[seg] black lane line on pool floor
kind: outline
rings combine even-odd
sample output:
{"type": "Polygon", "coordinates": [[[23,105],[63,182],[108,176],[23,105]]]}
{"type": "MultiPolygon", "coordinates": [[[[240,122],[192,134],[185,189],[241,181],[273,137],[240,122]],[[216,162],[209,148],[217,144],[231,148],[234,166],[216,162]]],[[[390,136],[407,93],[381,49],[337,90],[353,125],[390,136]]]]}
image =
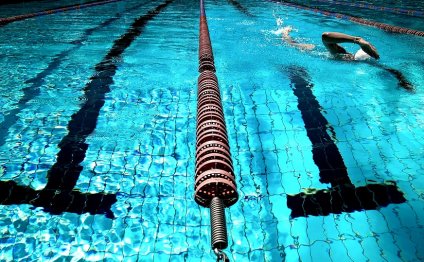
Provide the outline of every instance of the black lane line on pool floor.
{"type": "Polygon", "coordinates": [[[228,2],[232,5],[238,10],[244,14],[249,17],[255,17],[255,15],[254,15],[245,7],[240,3],[238,1],[234,0],[228,0],[228,2]]]}
{"type": "MultiPolygon", "coordinates": [[[[97,26],[93,28],[87,29],[79,39],[72,41],[73,47],[67,50],[65,50],[55,56],[45,69],[39,73],[34,77],[24,82],[31,85],[25,87],[22,89],[23,95],[19,101],[12,110],[8,111],[4,116],[4,120],[0,124],[0,147],[6,143],[6,138],[9,134],[9,128],[13,125],[18,121],[19,117],[17,116],[21,111],[27,107],[27,103],[36,97],[40,94],[40,87],[45,83],[44,81],[45,77],[49,76],[53,71],[58,69],[66,57],[73,52],[77,50],[83,46],[83,42],[88,40],[88,39],[94,32],[103,28],[109,25],[115,21],[120,19],[125,12],[117,13],[116,16],[108,19],[97,26]]],[[[146,4],[142,3],[130,8],[133,9],[137,9],[146,4]]]]}
{"type": "Polygon", "coordinates": [[[174,0],[168,0],[146,14],[136,19],[126,33],[116,40],[103,61],[96,65],[96,72],[84,89],[85,101],[80,110],[72,115],[68,128],[69,132],[59,144],[60,150],[57,156],[57,161],[49,171],[47,176],[48,180],[46,187],[42,190],[36,191],[28,187],[20,186],[12,181],[0,182],[0,204],[4,205],[21,204],[30,204],[36,207],[43,207],[45,211],[55,214],[59,214],[66,211],[80,214],[88,212],[92,214],[104,214],[109,218],[114,218],[111,206],[117,201],[116,194],[86,194],[73,190],[83,168],[80,164],[84,159],[88,145],[85,140],[95,129],[100,111],[105,102],[105,96],[109,92],[117,67],[116,63],[121,57],[123,53],[142,32],[147,23],[157,15],[174,0]]]}
{"type": "Polygon", "coordinates": [[[313,193],[302,193],[287,196],[287,205],[292,211],[291,218],[301,217],[305,217],[309,215],[318,216],[322,216],[344,212],[351,212],[365,210],[374,210],[380,207],[384,207],[392,203],[402,203],[406,201],[402,193],[393,182],[385,184],[369,184],[359,187],[355,187],[349,178],[347,170],[342,157],[333,139],[328,133],[330,131],[335,138],[335,133],[333,129],[321,112],[322,109],[312,91],[313,85],[309,80],[308,72],[303,68],[295,66],[284,69],[284,73],[288,73],[293,91],[298,100],[298,108],[301,112],[302,118],[304,122],[308,137],[312,144],[312,149],[313,159],[319,170],[320,182],[325,183],[329,183],[332,187],[322,190],[318,190],[313,193]]]}

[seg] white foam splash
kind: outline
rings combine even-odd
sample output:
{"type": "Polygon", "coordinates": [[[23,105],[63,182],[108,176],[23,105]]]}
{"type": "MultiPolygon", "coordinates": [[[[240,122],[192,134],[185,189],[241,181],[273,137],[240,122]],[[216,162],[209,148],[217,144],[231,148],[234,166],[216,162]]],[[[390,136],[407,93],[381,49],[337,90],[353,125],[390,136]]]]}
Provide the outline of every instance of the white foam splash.
{"type": "Polygon", "coordinates": [[[277,27],[278,25],[279,27],[283,25],[284,22],[282,18],[278,17],[279,18],[276,18],[277,27]]]}
{"type": "Polygon", "coordinates": [[[287,27],[283,27],[276,30],[270,30],[271,33],[276,35],[280,35],[283,34],[288,35],[291,30],[292,32],[293,28],[290,26],[285,26],[287,27]]]}

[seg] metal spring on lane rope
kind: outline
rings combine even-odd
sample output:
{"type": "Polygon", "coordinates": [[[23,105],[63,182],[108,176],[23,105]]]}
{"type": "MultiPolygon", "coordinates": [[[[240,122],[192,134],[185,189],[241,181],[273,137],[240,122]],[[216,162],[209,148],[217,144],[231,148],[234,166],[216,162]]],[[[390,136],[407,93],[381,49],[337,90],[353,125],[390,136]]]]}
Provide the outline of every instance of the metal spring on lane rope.
{"type": "Polygon", "coordinates": [[[225,213],[223,201],[219,197],[214,197],[211,201],[210,205],[211,225],[211,240],[212,248],[220,250],[227,248],[228,244],[227,234],[227,230],[225,218],[225,213]]]}

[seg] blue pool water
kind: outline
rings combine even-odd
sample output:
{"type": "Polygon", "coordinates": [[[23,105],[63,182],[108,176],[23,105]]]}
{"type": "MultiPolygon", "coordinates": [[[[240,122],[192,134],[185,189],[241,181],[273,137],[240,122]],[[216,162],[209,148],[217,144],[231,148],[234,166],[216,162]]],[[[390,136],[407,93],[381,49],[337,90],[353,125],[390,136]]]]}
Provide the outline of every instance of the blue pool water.
{"type": "Polygon", "coordinates": [[[43,11],[52,9],[65,7],[67,6],[84,4],[89,2],[93,2],[93,0],[69,0],[65,2],[63,1],[37,0],[31,0],[36,3],[29,3],[32,1],[19,1],[7,0],[2,2],[3,6],[2,6],[0,14],[0,18],[10,17],[11,16],[24,15],[30,13],[43,11]],[[8,4],[3,4],[6,2],[8,4]]]}
{"type": "Polygon", "coordinates": [[[424,29],[424,5],[422,1],[408,0],[397,1],[393,0],[352,1],[342,0],[309,0],[305,1],[295,0],[285,0],[292,3],[305,5],[309,7],[316,8],[327,11],[340,13],[361,18],[374,20],[380,22],[392,25],[400,26],[423,31],[424,29]]]}
{"type": "MultiPolygon", "coordinates": [[[[122,1],[120,2],[15,22],[0,28],[0,66],[8,70],[0,70],[0,261],[214,261],[215,257],[210,248],[209,210],[198,206],[193,198],[197,85],[198,1],[182,0],[172,1],[153,17],[145,15],[166,1],[122,1]],[[137,19],[140,32],[129,45],[125,44],[137,19]],[[90,203],[101,197],[102,207],[90,203]],[[72,170],[62,176],[58,170],[72,170]]],[[[233,207],[226,209],[229,243],[226,252],[233,261],[423,261],[424,257],[422,236],[424,232],[424,133],[422,129],[424,118],[424,39],[416,36],[394,34],[270,2],[240,0],[241,9],[225,0],[206,0],[206,9],[240,199],[233,207]],[[331,59],[320,41],[322,31],[339,31],[362,36],[376,46],[382,58],[377,62],[348,62],[331,59]],[[318,46],[311,52],[301,51],[284,43],[276,32],[291,25],[293,40],[318,46]],[[361,200],[362,208],[335,205],[337,194],[347,201],[352,188],[355,196],[361,200]],[[321,201],[313,208],[291,204],[298,198],[313,200],[330,193],[333,201],[321,201]],[[397,78],[384,68],[397,69],[415,87],[412,92],[400,86],[397,78]],[[347,175],[333,176],[324,184],[323,174],[335,170],[341,175],[344,166],[347,175]],[[326,146],[333,151],[317,152],[326,146]],[[343,158],[334,162],[338,153],[343,158]]],[[[356,52],[355,46],[345,45],[349,51],[356,52]]],[[[0,6],[1,17],[9,11],[0,6]]]]}

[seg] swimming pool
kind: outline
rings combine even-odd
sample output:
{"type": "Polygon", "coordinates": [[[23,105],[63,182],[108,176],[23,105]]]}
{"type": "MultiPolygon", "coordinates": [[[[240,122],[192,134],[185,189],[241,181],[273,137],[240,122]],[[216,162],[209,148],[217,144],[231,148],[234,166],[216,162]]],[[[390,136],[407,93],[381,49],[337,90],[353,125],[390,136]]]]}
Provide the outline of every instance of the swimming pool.
{"type": "MultiPolygon", "coordinates": [[[[0,131],[1,228],[0,257],[6,261],[100,261],[210,261],[216,258],[210,249],[209,212],[195,203],[193,198],[197,79],[198,1],[125,1],[16,22],[0,28],[0,63],[5,70],[0,72],[1,104],[0,131]]],[[[232,261],[366,261],[419,261],[424,259],[422,237],[424,221],[423,138],[423,97],[424,41],[421,37],[386,33],[380,30],[266,1],[239,1],[239,8],[230,1],[206,1],[207,14],[240,200],[226,211],[230,245],[226,252],[232,261]],[[321,42],[322,31],[340,31],[364,37],[376,45],[382,57],[378,62],[346,62],[330,59],[321,42]],[[300,51],[285,44],[275,32],[286,26],[291,26],[293,39],[317,45],[317,49],[311,53],[300,51]],[[399,70],[414,86],[414,91],[406,91],[381,65],[399,70]],[[314,206],[313,200],[336,193],[346,198],[345,206],[322,202],[314,206]],[[337,176],[325,175],[328,170],[347,170],[342,182],[351,186],[342,190],[337,176]],[[353,187],[358,199],[373,199],[357,208],[347,200],[353,187]],[[313,199],[310,208],[297,209],[296,198],[313,199]],[[320,160],[327,153],[342,156],[320,160]],[[317,152],[328,147],[331,151],[317,152]]],[[[353,53],[356,47],[347,46],[353,53]]]]}

